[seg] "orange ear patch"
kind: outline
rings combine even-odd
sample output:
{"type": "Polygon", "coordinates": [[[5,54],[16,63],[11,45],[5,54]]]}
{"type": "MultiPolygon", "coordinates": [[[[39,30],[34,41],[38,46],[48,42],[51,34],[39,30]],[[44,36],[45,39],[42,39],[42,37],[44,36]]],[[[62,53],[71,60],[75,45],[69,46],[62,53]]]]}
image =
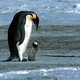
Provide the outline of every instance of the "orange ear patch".
{"type": "Polygon", "coordinates": [[[26,18],[31,19],[36,19],[36,14],[31,14],[34,16],[28,15],[27,14],[26,18]]]}
{"type": "Polygon", "coordinates": [[[36,14],[31,14],[33,15],[33,19],[36,19],[36,14]]]}

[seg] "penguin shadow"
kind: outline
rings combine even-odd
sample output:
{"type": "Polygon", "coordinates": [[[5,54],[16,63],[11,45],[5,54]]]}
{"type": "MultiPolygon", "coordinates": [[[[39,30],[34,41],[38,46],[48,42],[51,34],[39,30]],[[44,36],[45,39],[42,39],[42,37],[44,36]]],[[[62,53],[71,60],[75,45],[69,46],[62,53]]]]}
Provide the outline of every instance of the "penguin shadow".
{"type": "Polygon", "coordinates": [[[0,62],[22,62],[32,61],[36,61],[36,56],[38,49],[38,41],[35,40],[32,44],[32,47],[29,53],[27,58],[23,58],[23,60],[22,61],[18,61],[20,60],[16,58],[12,58],[11,60],[9,59],[5,60],[1,60],[0,62]]]}
{"type": "Polygon", "coordinates": [[[70,55],[72,56],[60,55],[42,55],[40,56],[52,57],[74,57],[72,58],[76,57],[80,57],[80,56],[70,55]]]}

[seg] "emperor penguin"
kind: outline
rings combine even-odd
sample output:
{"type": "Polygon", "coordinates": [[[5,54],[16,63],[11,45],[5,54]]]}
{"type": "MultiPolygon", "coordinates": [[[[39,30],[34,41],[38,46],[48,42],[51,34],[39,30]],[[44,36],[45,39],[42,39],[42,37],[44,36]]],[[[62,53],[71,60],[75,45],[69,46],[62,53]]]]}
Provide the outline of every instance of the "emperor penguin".
{"type": "Polygon", "coordinates": [[[33,47],[32,48],[29,54],[28,55],[28,61],[35,61],[36,60],[36,56],[38,49],[38,42],[36,41],[35,40],[32,44],[33,47]]]}
{"type": "Polygon", "coordinates": [[[39,19],[37,15],[37,14],[32,11],[21,11],[15,14],[11,23],[8,30],[8,43],[10,52],[10,56],[9,57],[6,61],[11,61],[15,58],[18,58],[20,62],[21,61],[23,60],[23,54],[26,50],[27,47],[30,39],[32,28],[32,20],[36,26],[36,30],[38,30],[39,19]]]}

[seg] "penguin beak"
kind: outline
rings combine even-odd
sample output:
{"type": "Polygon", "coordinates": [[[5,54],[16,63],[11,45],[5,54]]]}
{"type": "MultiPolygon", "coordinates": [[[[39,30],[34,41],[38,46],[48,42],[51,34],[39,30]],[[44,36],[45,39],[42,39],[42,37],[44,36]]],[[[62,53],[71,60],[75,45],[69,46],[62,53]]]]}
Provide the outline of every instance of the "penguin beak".
{"type": "Polygon", "coordinates": [[[36,31],[38,31],[38,24],[35,24],[36,28],[36,31]]]}
{"type": "Polygon", "coordinates": [[[36,31],[38,31],[39,19],[37,15],[36,14],[36,18],[33,18],[33,21],[36,27],[36,31]]]}

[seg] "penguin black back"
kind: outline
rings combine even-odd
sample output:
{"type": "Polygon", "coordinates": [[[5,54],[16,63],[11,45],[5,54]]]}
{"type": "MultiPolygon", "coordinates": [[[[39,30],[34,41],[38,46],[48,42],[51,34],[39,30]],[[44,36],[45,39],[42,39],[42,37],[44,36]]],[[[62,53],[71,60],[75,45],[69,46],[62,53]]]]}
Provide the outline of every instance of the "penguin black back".
{"type": "Polygon", "coordinates": [[[8,60],[10,60],[14,58],[14,57],[18,57],[16,58],[20,57],[18,56],[18,52],[16,46],[16,44],[19,40],[21,44],[22,43],[24,39],[25,34],[24,27],[23,27],[25,23],[25,15],[27,14],[23,14],[23,10],[22,12],[17,13],[14,17],[9,27],[8,32],[8,41],[10,52],[10,56],[8,60]]]}

